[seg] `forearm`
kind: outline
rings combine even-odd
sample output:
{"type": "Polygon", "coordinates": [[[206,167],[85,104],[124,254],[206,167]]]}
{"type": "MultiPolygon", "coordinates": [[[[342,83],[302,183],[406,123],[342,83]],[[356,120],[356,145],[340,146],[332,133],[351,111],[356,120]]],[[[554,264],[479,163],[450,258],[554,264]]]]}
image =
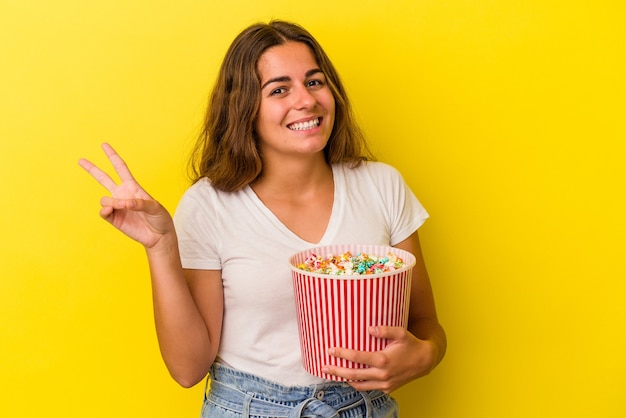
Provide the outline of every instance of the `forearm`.
{"type": "Polygon", "coordinates": [[[207,326],[202,317],[185,280],[181,263],[176,236],[173,232],[162,237],[158,244],[151,248],[146,249],[151,274],[155,323],[161,354],[168,369],[173,378],[181,385],[187,387],[193,386],[205,376],[216,355],[217,347],[215,341],[212,345],[207,326]]]}

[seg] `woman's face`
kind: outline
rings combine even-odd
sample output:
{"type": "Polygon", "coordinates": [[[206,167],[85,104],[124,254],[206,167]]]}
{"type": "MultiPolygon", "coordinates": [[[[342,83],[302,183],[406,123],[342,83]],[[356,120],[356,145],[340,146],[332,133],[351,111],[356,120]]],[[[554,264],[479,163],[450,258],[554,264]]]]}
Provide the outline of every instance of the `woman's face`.
{"type": "Polygon", "coordinates": [[[303,155],[321,152],[325,147],[333,128],[335,111],[335,101],[324,74],[319,67],[311,50],[306,44],[294,42],[287,43],[270,48],[261,55],[257,66],[261,81],[261,100],[255,128],[264,158],[268,158],[274,155],[284,158],[290,155],[303,155]]]}

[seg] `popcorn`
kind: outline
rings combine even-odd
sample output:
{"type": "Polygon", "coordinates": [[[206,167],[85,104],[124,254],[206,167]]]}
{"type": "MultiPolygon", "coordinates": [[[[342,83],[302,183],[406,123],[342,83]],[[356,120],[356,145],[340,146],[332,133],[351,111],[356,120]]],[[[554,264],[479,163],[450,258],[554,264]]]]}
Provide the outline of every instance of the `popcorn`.
{"type": "Polygon", "coordinates": [[[333,275],[363,275],[384,273],[396,270],[401,268],[405,265],[403,259],[390,252],[384,257],[379,257],[361,252],[354,257],[349,251],[339,256],[331,255],[324,257],[317,255],[313,253],[297,266],[297,268],[309,272],[333,275]]]}

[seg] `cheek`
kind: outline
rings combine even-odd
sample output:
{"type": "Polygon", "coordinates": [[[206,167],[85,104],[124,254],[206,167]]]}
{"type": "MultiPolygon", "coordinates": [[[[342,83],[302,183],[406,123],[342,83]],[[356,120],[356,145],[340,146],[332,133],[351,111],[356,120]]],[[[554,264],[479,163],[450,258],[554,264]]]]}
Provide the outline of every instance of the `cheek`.
{"type": "Polygon", "coordinates": [[[283,107],[276,104],[270,105],[261,105],[257,116],[257,126],[260,124],[267,124],[271,123],[273,124],[280,123],[285,116],[286,112],[283,107]]]}
{"type": "Polygon", "coordinates": [[[332,93],[329,88],[328,93],[328,95],[326,103],[327,103],[326,106],[327,110],[334,115],[335,111],[335,107],[336,103],[335,99],[332,93]]]}
{"type": "Polygon", "coordinates": [[[272,114],[268,108],[262,106],[259,110],[256,118],[255,125],[255,129],[257,132],[260,131],[267,130],[269,123],[272,119],[272,114]]]}
{"type": "Polygon", "coordinates": [[[334,123],[335,111],[335,101],[333,97],[331,96],[326,107],[328,114],[329,117],[332,118],[332,119],[334,123]]]}

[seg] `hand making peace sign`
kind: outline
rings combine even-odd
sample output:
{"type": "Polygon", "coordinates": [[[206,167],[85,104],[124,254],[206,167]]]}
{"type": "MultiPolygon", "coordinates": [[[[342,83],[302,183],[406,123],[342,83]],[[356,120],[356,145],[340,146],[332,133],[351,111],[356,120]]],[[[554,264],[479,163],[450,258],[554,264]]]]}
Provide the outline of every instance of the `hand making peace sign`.
{"type": "Polygon", "coordinates": [[[141,243],[147,248],[155,246],[164,235],[174,231],[173,221],[169,213],[160,203],[155,200],[137,183],[123,160],[110,145],[105,143],[102,147],[113,167],[120,179],[119,185],[105,172],[86,159],[80,159],[78,164],[111,193],[111,196],[106,196],[101,199],[101,205],[100,216],[131,238],[141,243]]]}

